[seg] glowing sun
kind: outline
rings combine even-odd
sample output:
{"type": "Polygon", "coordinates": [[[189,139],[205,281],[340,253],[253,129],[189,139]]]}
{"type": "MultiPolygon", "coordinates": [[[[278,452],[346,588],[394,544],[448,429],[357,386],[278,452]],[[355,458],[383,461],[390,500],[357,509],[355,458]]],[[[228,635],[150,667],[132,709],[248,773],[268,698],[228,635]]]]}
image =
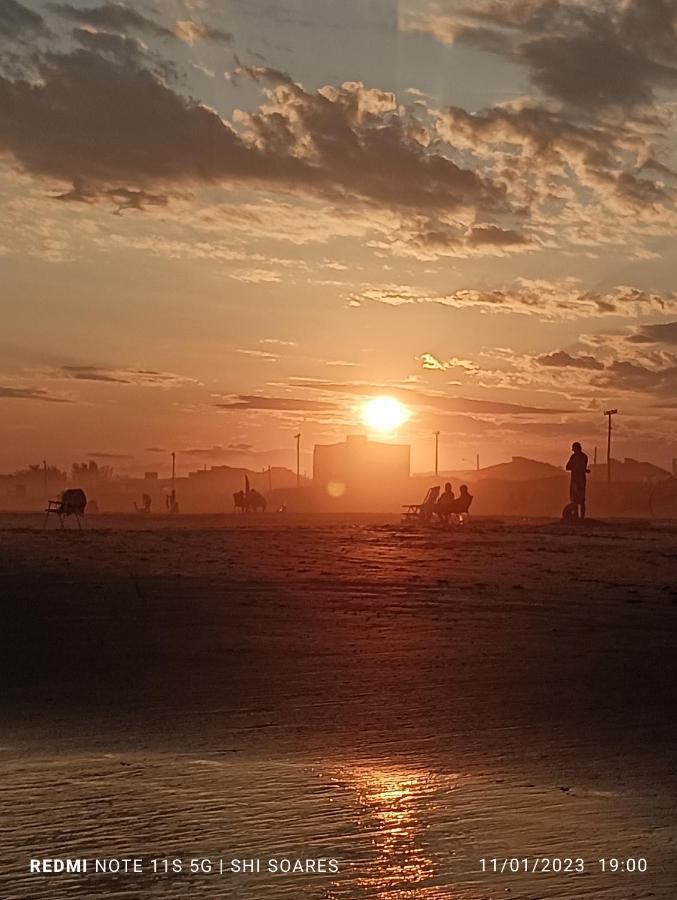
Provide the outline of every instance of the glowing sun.
{"type": "Polygon", "coordinates": [[[388,396],[379,396],[370,400],[364,405],[362,415],[363,421],[370,429],[380,432],[393,432],[409,418],[410,414],[406,406],[396,399],[388,396]]]}

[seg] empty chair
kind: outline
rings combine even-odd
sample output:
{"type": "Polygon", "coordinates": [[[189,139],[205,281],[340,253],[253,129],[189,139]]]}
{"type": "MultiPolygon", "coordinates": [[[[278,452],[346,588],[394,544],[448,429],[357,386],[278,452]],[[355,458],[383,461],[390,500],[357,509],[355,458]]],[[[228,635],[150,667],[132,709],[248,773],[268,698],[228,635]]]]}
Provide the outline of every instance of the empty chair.
{"type": "Polygon", "coordinates": [[[85,492],[80,488],[72,488],[64,491],[58,499],[48,501],[48,506],[45,511],[45,518],[43,527],[46,527],[50,514],[54,514],[58,517],[61,529],[64,527],[64,519],[71,515],[75,516],[79,528],[81,528],[81,519],[84,518],[87,501],[85,492]]]}
{"type": "Polygon", "coordinates": [[[440,485],[429,488],[422,502],[418,504],[407,504],[403,505],[403,518],[407,520],[415,519],[421,521],[430,521],[438,499],[440,491],[440,485]]]}

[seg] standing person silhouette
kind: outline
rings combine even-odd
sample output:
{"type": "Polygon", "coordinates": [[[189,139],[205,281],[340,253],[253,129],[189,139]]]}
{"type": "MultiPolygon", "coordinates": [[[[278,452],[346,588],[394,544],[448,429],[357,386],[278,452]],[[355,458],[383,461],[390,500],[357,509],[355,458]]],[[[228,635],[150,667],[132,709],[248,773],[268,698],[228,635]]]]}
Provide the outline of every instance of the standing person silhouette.
{"type": "Polygon", "coordinates": [[[590,471],[588,467],[588,456],[583,452],[580,442],[573,442],[572,447],[572,454],[566,466],[566,470],[571,472],[570,489],[570,502],[573,509],[573,517],[584,520],[586,512],[586,495],[587,475],[590,471]]]}

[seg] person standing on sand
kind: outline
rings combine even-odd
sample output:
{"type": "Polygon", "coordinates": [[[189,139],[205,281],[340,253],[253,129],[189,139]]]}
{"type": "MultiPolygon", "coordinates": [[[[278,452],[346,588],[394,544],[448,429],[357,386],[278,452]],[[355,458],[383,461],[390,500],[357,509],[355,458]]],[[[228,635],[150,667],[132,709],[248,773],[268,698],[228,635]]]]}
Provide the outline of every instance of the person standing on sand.
{"type": "Polygon", "coordinates": [[[566,466],[566,470],[571,472],[570,489],[570,501],[573,508],[574,518],[584,519],[586,512],[586,495],[587,475],[590,471],[588,467],[588,456],[583,452],[580,442],[573,442],[572,447],[572,454],[566,466]]]}

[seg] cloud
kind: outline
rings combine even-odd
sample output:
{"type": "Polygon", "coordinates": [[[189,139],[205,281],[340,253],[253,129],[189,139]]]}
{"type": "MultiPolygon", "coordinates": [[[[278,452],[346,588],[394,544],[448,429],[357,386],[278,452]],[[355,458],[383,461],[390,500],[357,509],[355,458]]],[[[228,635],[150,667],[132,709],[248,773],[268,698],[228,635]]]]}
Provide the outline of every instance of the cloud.
{"type": "Polygon", "coordinates": [[[174,37],[174,32],[170,29],[161,25],[132,7],[117,3],[106,2],[99,6],[80,8],[68,3],[53,3],[48,6],[52,12],[61,17],[78,23],[123,33],[129,30],[141,31],[159,37],[174,37]]]}
{"type": "Polygon", "coordinates": [[[49,34],[41,15],[34,11],[29,9],[15,0],[0,0],[0,38],[8,38],[14,40],[21,40],[36,36],[49,34]]]}
{"type": "Polygon", "coordinates": [[[173,92],[153,73],[141,67],[112,60],[82,48],[70,54],[51,54],[40,59],[40,84],[0,78],[0,149],[11,153],[28,172],[86,185],[92,194],[101,190],[146,189],[148,185],[173,185],[214,180],[229,175],[251,176],[264,173],[261,154],[247,149],[235,132],[214,112],[173,92]]]}
{"type": "Polygon", "coordinates": [[[664,313],[677,309],[677,294],[671,293],[663,295],[627,286],[620,286],[604,291],[584,290],[575,279],[562,282],[550,282],[543,280],[518,279],[512,286],[490,290],[482,290],[473,288],[459,289],[449,293],[431,293],[408,286],[388,285],[367,287],[348,296],[349,305],[358,306],[365,302],[376,302],[394,306],[428,303],[433,303],[456,308],[472,307],[509,313],[534,314],[546,320],[609,315],[628,317],[657,312],[664,313]]]}
{"type": "MultiPolygon", "coordinates": [[[[510,226],[514,211],[505,185],[435,150],[419,120],[397,106],[393,94],[350,82],[309,92],[275,69],[241,70],[265,83],[266,102],[254,113],[240,113],[231,124],[213,110],[171,88],[171,72],[134,56],[138,45],[109,36],[79,37],[87,45],[66,53],[51,52],[35,57],[36,79],[0,78],[0,150],[12,155],[25,172],[70,183],[75,187],[61,195],[63,199],[88,201],[107,195],[123,208],[142,208],[188,187],[209,184],[248,183],[257,188],[284,188],[337,205],[389,210],[430,243],[446,229],[438,244],[455,248],[466,243],[470,249],[525,246],[531,241],[510,226]],[[467,221],[456,233],[446,219],[450,216],[467,221]]],[[[103,6],[95,17],[150,28],[155,26],[131,8],[103,6]]],[[[241,272],[241,277],[261,280],[263,271],[241,272]]],[[[59,7],[64,14],[75,15],[69,7],[59,7]]]]}
{"type": "Polygon", "coordinates": [[[0,399],[27,400],[36,400],[54,403],[73,403],[74,401],[66,398],[58,397],[52,395],[44,389],[38,388],[16,388],[4,386],[0,386],[0,399]]]}
{"type": "MultiPolygon", "coordinates": [[[[557,111],[522,101],[471,113],[458,107],[448,107],[436,113],[436,131],[442,139],[473,154],[495,177],[504,179],[516,201],[522,202],[529,213],[529,232],[503,235],[493,232],[496,241],[552,246],[554,238],[579,250],[581,245],[622,244],[627,247],[628,235],[648,233],[659,224],[667,228],[675,214],[675,196],[672,184],[673,175],[656,158],[656,148],[647,133],[626,123],[614,121],[574,122],[557,111]]],[[[643,247],[634,247],[636,255],[647,254],[643,247]]]]}
{"type": "Polygon", "coordinates": [[[494,415],[503,415],[560,414],[568,410],[530,406],[500,401],[451,396],[439,392],[435,393],[418,388],[405,387],[398,385],[354,381],[350,382],[333,382],[320,379],[292,378],[292,386],[327,393],[339,393],[349,397],[367,397],[386,394],[395,397],[406,404],[414,404],[421,408],[431,409],[443,413],[470,413],[494,415]]]}
{"type": "Polygon", "coordinates": [[[270,397],[255,395],[236,395],[232,400],[226,403],[218,403],[213,405],[217,408],[226,411],[254,410],[289,411],[331,411],[337,409],[336,404],[319,400],[292,398],[270,397]]]}
{"type": "Polygon", "coordinates": [[[450,359],[443,360],[431,353],[424,353],[418,358],[421,364],[421,368],[428,370],[446,371],[452,369],[463,369],[470,372],[477,370],[477,366],[469,360],[454,357],[450,359]]]}
{"type": "Polygon", "coordinates": [[[174,35],[180,40],[191,46],[199,41],[206,40],[229,44],[233,41],[233,37],[232,33],[213,27],[203,25],[190,20],[179,20],[175,22],[174,35]]]}
{"type": "MultiPolygon", "coordinates": [[[[253,80],[263,94],[261,104],[251,112],[235,111],[231,121],[187,93],[187,82],[176,63],[165,62],[141,42],[139,35],[196,40],[226,40],[228,34],[194,19],[180,19],[170,28],[133,6],[110,3],[84,8],[62,3],[50,8],[59,18],[82,26],[47,52],[36,51],[24,61],[27,74],[0,76],[0,151],[13,159],[22,172],[53,181],[57,200],[91,204],[104,200],[118,212],[150,210],[189,200],[191,190],[218,185],[244,187],[278,194],[268,216],[264,204],[224,204],[208,213],[239,232],[298,242],[329,239],[335,232],[364,235],[369,249],[427,260],[448,257],[497,256],[546,250],[564,242],[577,254],[585,244],[627,243],[629,234],[671,233],[677,223],[670,167],[659,161],[650,130],[608,120],[574,124],[559,110],[514,103],[471,114],[457,107],[438,111],[419,98],[413,106],[402,106],[393,93],[355,81],[308,90],[280,68],[238,65],[232,78],[253,80]],[[324,205],[315,223],[312,206],[324,205]],[[291,197],[286,211],[280,197],[291,197]]],[[[521,41],[539,41],[553,24],[581,19],[580,4],[544,3],[510,0],[505,5],[479,2],[470,11],[452,7],[447,15],[460,16],[464,34],[473,29],[504,29],[521,41]]],[[[234,279],[255,284],[276,281],[278,273],[255,265],[228,274],[234,279]]]]}
{"type": "Polygon", "coordinates": [[[121,460],[130,460],[134,459],[134,455],[120,453],[100,451],[88,451],[85,455],[88,459],[121,460]]]}
{"type": "Polygon", "coordinates": [[[85,365],[64,365],[58,371],[60,375],[66,378],[83,381],[100,382],[117,384],[166,387],[177,386],[192,381],[181,376],[170,373],[165,373],[150,369],[117,369],[85,365]]]}
{"type": "Polygon", "coordinates": [[[259,284],[266,283],[279,283],[281,279],[280,273],[264,269],[247,269],[245,270],[239,270],[229,273],[229,277],[235,280],[247,283],[259,284]]]}
{"type": "Polygon", "coordinates": [[[626,338],[630,343],[647,344],[660,343],[673,345],[677,344],[677,322],[670,322],[639,326],[636,333],[626,338]]]}
{"type": "Polygon", "coordinates": [[[627,391],[645,393],[653,395],[677,396],[677,357],[673,357],[670,364],[657,367],[652,367],[627,360],[614,360],[606,369],[603,375],[595,379],[596,385],[619,391],[627,391]]]}
{"type": "Polygon", "coordinates": [[[621,2],[566,0],[481,0],[471,5],[449,0],[421,3],[410,0],[401,18],[401,30],[428,32],[442,43],[464,42],[501,55],[528,68],[533,84],[549,96],[582,109],[595,110],[616,107],[629,109],[653,104],[657,88],[677,85],[677,52],[674,39],[674,24],[677,11],[674,0],[625,0],[621,2]]]}
{"type": "Polygon", "coordinates": [[[237,353],[270,362],[277,362],[278,358],[276,355],[269,352],[255,349],[248,349],[240,348],[236,350],[237,353]]]}
{"type": "Polygon", "coordinates": [[[560,368],[574,368],[592,370],[600,370],[604,369],[604,364],[592,356],[573,356],[566,352],[561,350],[537,357],[536,362],[542,366],[560,368]]]}

